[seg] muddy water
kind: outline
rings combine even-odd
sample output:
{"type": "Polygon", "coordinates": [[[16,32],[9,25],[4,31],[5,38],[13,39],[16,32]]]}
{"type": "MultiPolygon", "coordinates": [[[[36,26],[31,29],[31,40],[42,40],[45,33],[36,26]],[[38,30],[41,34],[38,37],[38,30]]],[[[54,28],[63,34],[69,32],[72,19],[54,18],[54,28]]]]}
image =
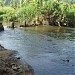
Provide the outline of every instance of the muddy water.
{"type": "Polygon", "coordinates": [[[11,50],[15,50],[18,51],[18,55],[22,58],[24,62],[26,62],[31,65],[34,70],[35,74],[36,75],[75,75],[75,30],[72,28],[52,27],[45,26],[43,27],[34,27],[22,29],[19,28],[11,29],[5,27],[5,31],[4,32],[0,32],[0,43],[6,48],[11,50]]]}

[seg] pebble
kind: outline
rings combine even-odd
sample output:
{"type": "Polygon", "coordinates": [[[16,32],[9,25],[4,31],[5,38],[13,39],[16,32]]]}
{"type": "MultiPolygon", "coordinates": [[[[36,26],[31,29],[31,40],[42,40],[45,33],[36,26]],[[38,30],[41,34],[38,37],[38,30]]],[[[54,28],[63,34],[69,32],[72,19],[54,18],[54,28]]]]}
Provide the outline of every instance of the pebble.
{"type": "Polygon", "coordinates": [[[73,64],[72,66],[74,66],[73,64]]]}
{"type": "Polygon", "coordinates": [[[67,62],[71,61],[67,59],[68,60],[62,60],[66,62],[67,62]]]}
{"type": "Polygon", "coordinates": [[[16,66],[12,66],[13,71],[14,70],[17,70],[17,67],[16,66]]]}
{"type": "Polygon", "coordinates": [[[20,59],[20,57],[17,57],[17,59],[20,59]]]}
{"type": "Polygon", "coordinates": [[[66,61],[69,62],[68,58],[66,61]]]}

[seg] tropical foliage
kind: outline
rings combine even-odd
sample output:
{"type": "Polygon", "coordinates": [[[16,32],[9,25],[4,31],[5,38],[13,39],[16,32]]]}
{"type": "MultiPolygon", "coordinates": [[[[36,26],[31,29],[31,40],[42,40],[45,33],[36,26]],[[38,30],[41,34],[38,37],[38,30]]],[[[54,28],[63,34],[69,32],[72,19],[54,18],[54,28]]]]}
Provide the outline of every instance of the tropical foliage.
{"type": "Polygon", "coordinates": [[[26,21],[28,23],[32,21],[33,19],[37,20],[35,19],[36,17],[39,22],[39,17],[41,16],[44,18],[40,21],[43,21],[45,19],[47,20],[49,25],[54,25],[63,26],[67,26],[74,27],[75,25],[75,5],[74,0],[67,0],[69,1],[65,0],[10,0],[8,5],[7,2],[8,4],[7,0],[4,0],[0,1],[0,18],[1,22],[3,20],[12,21],[16,21],[21,22],[26,21]]]}

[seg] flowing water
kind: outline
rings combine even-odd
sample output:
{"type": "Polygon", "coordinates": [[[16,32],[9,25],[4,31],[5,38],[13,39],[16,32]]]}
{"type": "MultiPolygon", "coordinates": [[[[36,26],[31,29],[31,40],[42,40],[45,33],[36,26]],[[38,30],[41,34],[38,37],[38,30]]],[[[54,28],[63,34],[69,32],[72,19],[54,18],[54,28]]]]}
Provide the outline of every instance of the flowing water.
{"type": "Polygon", "coordinates": [[[11,50],[15,50],[18,51],[18,55],[23,59],[23,62],[30,64],[34,70],[35,74],[36,75],[75,75],[75,53],[74,55],[75,51],[75,30],[71,28],[54,27],[49,27],[43,26],[45,27],[34,27],[22,29],[20,28],[10,29],[5,27],[5,31],[1,32],[0,33],[0,44],[1,44],[6,48],[11,50]]]}

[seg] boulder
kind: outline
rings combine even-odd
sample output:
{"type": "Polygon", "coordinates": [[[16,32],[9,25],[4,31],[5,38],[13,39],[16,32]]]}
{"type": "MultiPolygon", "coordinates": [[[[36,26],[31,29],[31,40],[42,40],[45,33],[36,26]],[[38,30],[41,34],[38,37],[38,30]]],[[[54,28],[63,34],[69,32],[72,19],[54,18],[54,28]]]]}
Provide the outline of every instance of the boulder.
{"type": "Polygon", "coordinates": [[[11,22],[11,28],[14,28],[14,22],[11,22]]]}
{"type": "Polygon", "coordinates": [[[1,22],[0,24],[0,31],[4,31],[4,28],[1,22]]]}
{"type": "Polygon", "coordinates": [[[6,49],[4,47],[0,45],[0,51],[6,49]]]}

